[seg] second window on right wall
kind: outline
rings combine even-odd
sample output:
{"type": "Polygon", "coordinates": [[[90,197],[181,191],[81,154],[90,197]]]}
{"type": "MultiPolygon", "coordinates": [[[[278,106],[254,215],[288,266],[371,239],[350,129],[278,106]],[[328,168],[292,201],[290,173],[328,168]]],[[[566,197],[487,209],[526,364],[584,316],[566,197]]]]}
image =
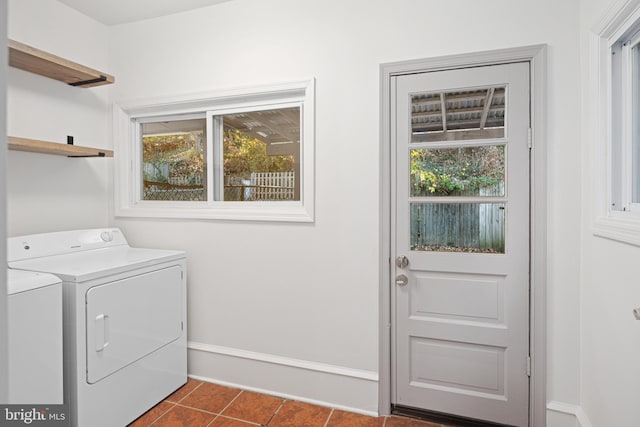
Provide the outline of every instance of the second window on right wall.
{"type": "Polygon", "coordinates": [[[587,110],[590,120],[585,125],[584,139],[591,142],[593,161],[587,165],[588,184],[585,188],[585,196],[594,201],[594,215],[591,229],[594,235],[640,246],[640,0],[618,0],[607,12],[598,25],[592,29],[589,42],[588,92],[586,92],[587,110]]]}
{"type": "Polygon", "coordinates": [[[612,118],[612,136],[612,166],[611,209],[615,211],[634,212],[640,212],[640,31],[640,27],[636,25],[628,30],[611,46],[612,118]]]}

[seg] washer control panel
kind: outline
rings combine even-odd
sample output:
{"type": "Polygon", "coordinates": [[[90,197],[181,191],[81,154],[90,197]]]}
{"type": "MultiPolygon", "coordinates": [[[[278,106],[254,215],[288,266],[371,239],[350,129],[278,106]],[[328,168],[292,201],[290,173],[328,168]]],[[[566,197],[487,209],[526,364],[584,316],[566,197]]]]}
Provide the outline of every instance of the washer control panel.
{"type": "Polygon", "coordinates": [[[113,241],[114,236],[112,231],[104,231],[100,233],[100,238],[101,238],[103,242],[109,242],[113,241]]]}
{"type": "Polygon", "coordinates": [[[119,229],[115,228],[76,230],[11,237],[7,239],[7,258],[9,262],[40,257],[57,255],[107,247],[123,245],[128,245],[127,241],[119,229]]]}

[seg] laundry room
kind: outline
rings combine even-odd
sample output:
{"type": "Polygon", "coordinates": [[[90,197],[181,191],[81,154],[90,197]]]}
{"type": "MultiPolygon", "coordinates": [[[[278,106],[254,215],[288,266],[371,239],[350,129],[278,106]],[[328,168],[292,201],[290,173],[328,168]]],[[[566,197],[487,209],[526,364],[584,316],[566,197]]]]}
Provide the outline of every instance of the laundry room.
{"type": "MultiPolygon", "coordinates": [[[[81,286],[102,284],[88,257],[77,270],[66,272],[35,268],[36,258],[56,255],[41,248],[52,243],[41,235],[58,232],[67,256],[91,249],[159,251],[110,256],[116,281],[131,279],[116,259],[135,259],[135,272],[154,278],[133,283],[114,299],[149,308],[149,321],[160,326],[175,309],[166,333],[153,330],[125,356],[139,361],[178,336],[185,354],[165,356],[184,368],[191,387],[230,389],[278,399],[270,417],[258,420],[175,402],[150,394],[145,409],[164,404],[149,424],[178,409],[209,416],[191,425],[222,425],[308,425],[280,422],[292,401],[327,409],[321,425],[376,425],[336,421],[353,413],[372,423],[400,426],[397,413],[435,419],[447,427],[471,418],[507,425],[605,427],[633,427],[640,415],[631,378],[640,372],[633,355],[640,351],[640,323],[632,316],[640,297],[634,265],[640,244],[635,219],[615,221],[622,209],[607,217],[611,180],[606,127],[593,117],[606,116],[596,42],[616,41],[635,28],[619,16],[640,22],[640,0],[508,0],[439,2],[411,0],[233,0],[151,1],[7,0],[3,17],[8,47],[7,61],[24,53],[90,71],[78,86],[15,63],[5,69],[7,147],[0,196],[6,207],[7,260],[60,278],[67,305],[103,296],[81,286]],[[397,249],[396,229],[412,214],[411,237],[428,238],[417,230],[424,217],[396,209],[406,197],[412,207],[422,195],[396,193],[395,172],[430,150],[444,156],[456,139],[443,141],[417,140],[403,153],[394,149],[406,108],[395,101],[430,92],[417,101],[437,106],[420,113],[423,120],[456,127],[455,114],[476,115],[481,122],[475,136],[460,145],[468,156],[476,139],[499,141],[479,144],[495,164],[512,162],[508,125],[517,113],[503,113],[519,81],[523,81],[523,142],[534,156],[525,161],[524,229],[502,228],[508,249],[473,249],[462,255],[447,241],[430,250],[446,252],[433,270],[416,273],[424,247],[414,242],[406,254],[397,249]],[[475,412],[476,404],[454,398],[486,397],[490,409],[512,389],[501,345],[435,335],[415,340],[416,356],[444,369],[406,372],[414,389],[401,389],[397,319],[405,290],[434,276],[442,293],[453,276],[456,304],[443,294],[427,303],[472,310],[476,320],[456,314],[409,315],[436,318],[431,325],[475,326],[490,317],[485,299],[507,306],[501,271],[482,271],[479,278],[452,266],[455,259],[496,259],[513,254],[512,236],[520,237],[532,311],[524,316],[527,353],[518,361],[524,387],[519,421],[487,417],[500,409],[475,412]],[[526,62],[522,80],[512,80],[493,67],[482,83],[446,83],[447,90],[412,90],[399,77],[501,65],[526,62]],[[474,358],[471,380],[440,406],[416,405],[406,394],[425,402],[422,391],[449,392],[457,386],[458,356],[474,358]],[[178,284],[155,296],[151,283],[164,283],[164,272],[178,284]],[[493,291],[465,292],[479,282],[491,284],[493,291]],[[484,125],[502,110],[502,124],[484,125]],[[468,113],[473,97],[486,97],[468,113]]],[[[73,327],[96,328],[91,338],[80,337],[65,346],[88,345],[98,359],[116,347],[117,319],[100,309],[75,314],[73,327]]],[[[108,362],[102,371],[77,383],[74,406],[88,408],[115,392],[123,366],[108,362]],[[82,388],[108,378],[112,385],[94,395],[82,388]]],[[[485,194],[486,203],[456,192],[450,205],[494,205],[497,214],[511,213],[514,170],[501,174],[502,193],[485,194]]],[[[445,180],[423,173],[424,190],[434,193],[445,180]]],[[[497,309],[494,323],[512,321],[511,311],[497,309]]],[[[7,348],[0,351],[0,375],[6,371],[7,348]]],[[[73,369],[88,370],[77,350],[73,369]]],[[[405,309],[414,311],[417,301],[406,299],[405,309]]],[[[440,194],[428,203],[445,204],[440,194]]],[[[0,339],[8,329],[0,321],[0,339]]]]}

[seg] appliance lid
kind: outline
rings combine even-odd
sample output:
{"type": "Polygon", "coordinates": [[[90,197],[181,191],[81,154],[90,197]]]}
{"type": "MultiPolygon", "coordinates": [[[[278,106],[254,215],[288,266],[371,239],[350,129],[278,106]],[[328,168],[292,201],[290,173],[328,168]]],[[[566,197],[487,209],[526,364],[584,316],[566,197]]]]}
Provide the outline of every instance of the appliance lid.
{"type": "Polygon", "coordinates": [[[7,285],[8,295],[10,295],[33,290],[61,283],[61,279],[51,274],[37,272],[14,270],[9,269],[7,272],[7,285]]]}
{"type": "Polygon", "coordinates": [[[66,282],[82,282],[120,273],[165,262],[182,259],[187,255],[182,251],[157,249],[133,248],[126,245],[63,254],[8,262],[9,268],[43,272],[54,274],[66,282]]]}

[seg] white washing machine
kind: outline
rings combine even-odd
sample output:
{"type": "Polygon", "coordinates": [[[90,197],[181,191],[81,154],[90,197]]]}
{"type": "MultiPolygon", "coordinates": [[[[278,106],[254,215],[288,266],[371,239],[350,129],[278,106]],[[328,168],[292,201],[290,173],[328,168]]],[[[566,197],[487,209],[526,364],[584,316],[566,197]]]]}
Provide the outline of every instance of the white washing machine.
{"type": "Polygon", "coordinates": [[[186,321],[186,257],[183,251],[131,248],[118,228],[58,232],[8,238],[8,262],[9,268],[50,273],[60,278],[63,284],[65,383],[65,400],[69,405],[71,425],[75,427],[110,427],[125,426],[187,382],[186,321]]]}
{"type": "Polygon", "coordinates": [[[63,338],[62,285],[59,278],[50,274],[12,270],[7,270],[8,301],[8,403],[25,405],[44,404],[48,405],[63,404],[63,338]]]}

